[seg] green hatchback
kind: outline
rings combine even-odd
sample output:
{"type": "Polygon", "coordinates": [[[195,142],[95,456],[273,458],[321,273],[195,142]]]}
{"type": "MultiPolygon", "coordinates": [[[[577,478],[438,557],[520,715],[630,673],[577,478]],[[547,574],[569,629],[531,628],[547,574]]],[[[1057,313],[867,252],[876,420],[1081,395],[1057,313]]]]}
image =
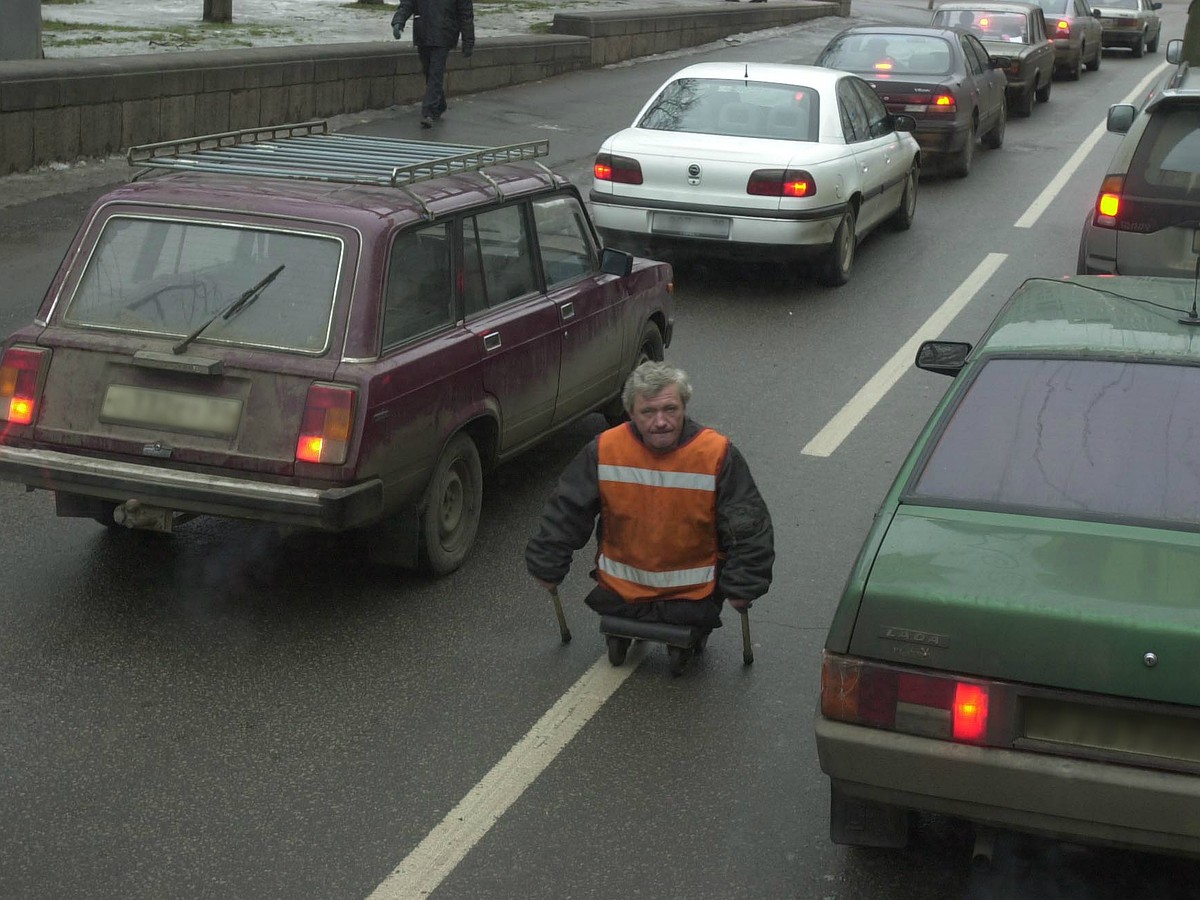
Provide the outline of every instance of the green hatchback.
{"type": "Polygon", "coordinates": [[[967,819],[979,826],[1015,829],[1075,840],[1200,855],[1200,328],[1192,280],[1082,276],[1059,280],[1030,279],[1012,296],[977,346],[932,340],[919,348],[917,366],[955,379],[899,471],[849,577],[826,640],[816,735],[821,768],[831,779],[831,837],[836,843],[904,847],[915,810],[967,819]]]}

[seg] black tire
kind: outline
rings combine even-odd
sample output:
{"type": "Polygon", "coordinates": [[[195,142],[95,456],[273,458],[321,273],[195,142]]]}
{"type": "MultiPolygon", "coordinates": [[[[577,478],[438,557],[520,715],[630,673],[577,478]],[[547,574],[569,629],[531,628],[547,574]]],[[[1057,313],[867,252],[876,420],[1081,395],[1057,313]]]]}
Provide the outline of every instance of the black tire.
{"type": "Polygon", "coordinates": [[[993,150],[998,149],[1003,145],[1005,134],[1008,115],[1007,110],[1007,99],[1002,99],[1000,112],[998,120],[991,130],[982,136],[982,144],[989,149],[993,150]]]}
{"type": "Polygon", "coordinates": [[[819,283],[829,286],[840,286],[847,283],[852,268],[857,244],[856,230],[856,212],[853,205],[849,205],[843,215],[830,246],[826,251],[818,267],[817,278],[819,283]]]}
{"type": "Polygon", "coordinates": [[[614,666],[619,666],[623,664],[626,658],[628,650],[631,644],[631,639],[610,635],[606,636],[607,653],[610,664],[614,666]]]}
{"type": "Polygon", "coordinates": [[[977,139],[978,125],[977,116],[973,114],[969,131],[963,147],[954,158],[950,166],[950,174],[959,178],[966,178],[970,173],[977,139]]]}
{"type": "Polygon", "coordinates": [[[669,666],[671,674],[675,676],[682,674],[692,656],[692,651],[684,648],[668,645],[669,666]]]}
{"type": "MultiPolygon", "coordinates": [[[[644,326],[638,343],[638,354],[635,360],[633,369],[647,361],[662,361],[665,356],[664,339],[655,322],[647,322],[644,326]]],[[[610,426],[615,426],[628,420],[628,415],[624,408],[621,396],[618,396],[604,407],[601,411],[610,426]]]]}
{"type": "Polygon", "coordinates": [[[1159,31],[1156,35],[1154,39],[1146,44],[1146,52],[1152,54],[1157,52],[1161,33],[1161,26],[1159,31]]]}
{"type": "Polygon", "coordinates": [[[1081,45],[1079,56],[1075,60],[1073,64],[1065,73],[1067,80],[1073,81],[1077,81],[1081,79],[1084,67],[1084,46],[1081,45]]]}
{"type": "Polygon", "coordinates": [[[1013,110],[1018,117],[1027,118],[1031,116],[1034,108],[1034,90],[1031,88],[1022,93],[1018,98],[1013,110]]]}
{"type": "Polygon", "coordinates": [[[1053,81],[1052,76],[1048,76],[1044,85],[1036,89],[1035,94],[1037,102],[1044,103],[1048,102],[1050,98],[1053,81]]]}
{"type": "Polygon", "coordinates": [[[897,231],[905,231],[910,229],[914,220],[920,172],[918,163],[915,159],[907,175],[903,194],[898,208],[891,218],[890,223],[892,228],[897,231]]]}
{"type": "Polygon", "coordinates": [[[1133,58],[1143,58],[1145,51],[1144,34],[1131,46],[1131,49],[1133,58]]]}
{"type": "Polygon", "coordinates": [[[1086,64],[1086,68],[1090,71],[1094,72],[1099,70],[1101,65],[1103,50],[1102,46],[1097,45],[1095,51],[1093,60],[1086,64]]]}
{"type": "Polygon", "coordinates": [[[473,440],[466,433],[459,433],[449,441],[440,456],[426,491],[421,521],[422,554],[425,565],[432,574],[445,575],[457,569],[465,559],[473,543],[479,523],[482,497],[482,469],[478,450],[473,440]]]}

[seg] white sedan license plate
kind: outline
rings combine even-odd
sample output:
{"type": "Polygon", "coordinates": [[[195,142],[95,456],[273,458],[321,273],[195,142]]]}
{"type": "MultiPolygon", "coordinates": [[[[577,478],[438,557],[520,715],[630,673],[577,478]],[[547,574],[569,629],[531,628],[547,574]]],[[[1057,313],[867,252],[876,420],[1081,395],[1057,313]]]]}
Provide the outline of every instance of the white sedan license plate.
{"type": "Polygon", "coordinates": [[[100,415],[102,421],[155,427],[168,430],[211,434],[228,437],[236,434],[242,409],[242,401],[237,399],[210,397],[171,391],[147,389],[113,383],[107,389],[100,415]]]}
{"type": "Polygon", "coordinates": [[[658,212],[653,214],[652,229],[653,233],[693,237],[728,239],[731,229],[731,220],[727,218],[658,212]]]}

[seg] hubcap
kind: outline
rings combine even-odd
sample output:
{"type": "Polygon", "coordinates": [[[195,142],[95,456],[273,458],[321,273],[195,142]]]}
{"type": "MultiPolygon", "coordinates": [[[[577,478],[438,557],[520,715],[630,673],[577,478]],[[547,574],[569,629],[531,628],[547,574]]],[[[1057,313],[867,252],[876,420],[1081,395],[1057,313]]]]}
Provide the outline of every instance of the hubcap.
{"type": "Polygon", "coordinates": [[[442,494],[439,512],[439,530],[443,538],[452,537],[461,525],[465,503],[465,493],[461,476],[457,471],[451,470],[447,475],[442,494]]]}

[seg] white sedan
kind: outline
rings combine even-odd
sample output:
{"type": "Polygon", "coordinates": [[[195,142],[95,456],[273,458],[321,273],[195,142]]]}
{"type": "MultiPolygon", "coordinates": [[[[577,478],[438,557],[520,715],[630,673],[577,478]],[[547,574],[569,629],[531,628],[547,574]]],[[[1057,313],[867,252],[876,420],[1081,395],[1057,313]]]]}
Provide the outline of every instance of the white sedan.
{"type": "Polygon", "coordinates": [[[819,281],[839,286],[848,280],[859,239],[885,220],[903,231],[913,223],[921,152],[910,131],[915,125],[910,116],[890,115],[869,84],[849,72],[800,65],[721,62],[692,65],[674,74],[639,112],[632,125],[605,140],[595,160],[591,202],[596,224],[608,242],[646,248],[689,248],[710,256],[777,255],[781,251],[815,257],[819,281]]]}

